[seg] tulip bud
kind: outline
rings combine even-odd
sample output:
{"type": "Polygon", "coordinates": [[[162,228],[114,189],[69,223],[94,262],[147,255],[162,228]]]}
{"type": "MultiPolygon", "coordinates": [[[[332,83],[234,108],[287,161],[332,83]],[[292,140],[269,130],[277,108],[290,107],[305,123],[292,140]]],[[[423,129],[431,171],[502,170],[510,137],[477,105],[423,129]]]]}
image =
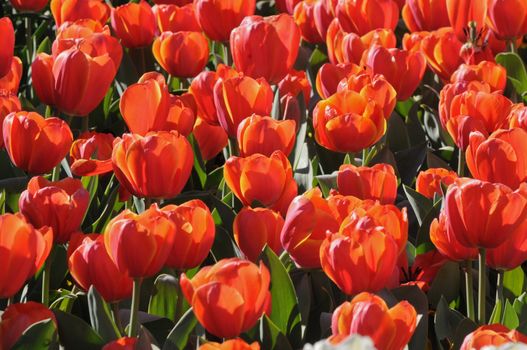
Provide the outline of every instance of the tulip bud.
{"type": "Polygon", "coordinates": [[[146,1],[142,0],[138,3],[133,3],[133,2],[113,8],[111,12],[111,25],[117,37],[121,39],[122,45],[129,48],[133,48],[149,46],[154,38],[155,31],[156,27],[154,14],[149,4],[146,1]]]}

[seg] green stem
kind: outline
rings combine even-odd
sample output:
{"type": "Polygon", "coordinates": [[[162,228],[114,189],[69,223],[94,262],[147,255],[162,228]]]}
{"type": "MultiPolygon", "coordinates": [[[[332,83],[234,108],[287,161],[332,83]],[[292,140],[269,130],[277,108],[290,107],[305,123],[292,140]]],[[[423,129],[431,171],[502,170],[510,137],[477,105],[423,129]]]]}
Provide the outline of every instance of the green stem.
{"type": "Polygon", "coordinates": [[[517,50],[515,40],[509,40],[507,44],[508,48],[511,53],[517,53],[517,50]]]}
{"type": "Polygon", "coordinates": [[[486,316],[485,312],[486,306],[486,252],[485,248],[479,248],[479,264],[478,287],[478,320],[480,324],[486,324],[486,316]]]}
{"type": "Polygon", "coordinates": [[[33,41],[32,34],[32,17],[27,16],[29,17],[25,17],[26,37],[26,46],[28,54],[28,57],[30,64],[33,60],[33,46],[32,39],[33,41]]]}
{"type": "Polygon", "coordinates": [[[14,302],[14,296],[12,296],[8,298],[7,301],[7,306],[9,306],[13,304],[14,302]]]}
{"type": "Polygon", "coordinates": [[[52,182],[54,182],[59,181],[60,177],[61,168],[61,164],[59,161],[59,165],[58,163],[53,170],[52,175],[52,182]]]}
{"type": "Polygon", "coordinates": [[[472,263],[469,259],[465,263],[465,279],[466,299],[466,303],[467,317],[473,321],[475,321],[475,317],[473,289],[473,280],[472,263]]]}
{"type": "Polygon", "coordinates": [[[42,304],[46,306],[47,308],[49,305],[49,291],[50,287],[51,265],[51,259],[49,256],[44,265],[44,269],[42,273],[42,304]]]}
{"type": "Polygon", "coordinates": [[[179,276],[181,275],[180,271],[176,271],[176,277],[178,282],[177,285],[177,299],[175,313],[175,318],[176,322],[180,319],[183,314],[184,297],[183,294],[182,290],[180,286],[179,276]]]}
{"type": "Polygon", "coordinates": [[[239,153],[237,141],[235,138],[229,138],[228,145],[229,152],[229,156],[237,156],[239,153]]]}
{"type": "Polygon", "coordinates": [[[229,66],[232,64],[232,60],[230,50],[228,45],[230,44],[228,43],[224,43],[222,44],[223,52],[223,61],[225,65],[229,66]]]}
{"type": "Polygon", "coordinates": [[[459,177],[463,177],[465,173],[465,155],[464,151],[460,148],[459,147],[458,154],[458,173],[459,177]]]}
{"type": "Polygon", "coordinates": [[[121,320],[119,316],[119,304],[118,302],[115,302],[111,303],[111,310],[114,321],[120,333],[120,335],[123,335],[124,333],[121,320]]]}
{"type": "Polygon", "coordinates": [[[138,317],[139,306],[140,296],[140,290],[142,281],[141,278],[134,278],[133,284],[133,288],[132,301],[130,313],[130,319],[128,327],[128,337],[137,337],[139,328],[138,317]]]}
{"type": "Polygon", "coordinates": [[[362,155],[362,166],[367,166],[367,160],[368,150],[366,147],[364,150],[363,148],[362,155]]]}
{"type": "Polygon", "coordinates": [[[498,270],[497,277],[497,286],[496,291],[497,289],[496,296],[496,304],[500,303],[501,305],[500,311],[499,320],[501,320],[503,312],[505,306],[504,289],[504,271],[502,270],[498,270]]]}

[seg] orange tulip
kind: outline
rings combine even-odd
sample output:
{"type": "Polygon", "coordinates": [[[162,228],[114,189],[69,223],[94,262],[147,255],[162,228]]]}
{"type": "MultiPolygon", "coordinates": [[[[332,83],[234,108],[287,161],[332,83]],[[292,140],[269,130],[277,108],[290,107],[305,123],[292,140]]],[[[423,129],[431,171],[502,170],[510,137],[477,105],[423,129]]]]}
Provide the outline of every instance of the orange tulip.
{"type": "Polygon", "coordinates": [[[94,176],[107,173],[113,171],[112,167],[111,156],[113,148],[114,136],[110,134],[99,133],[95,132],[86,132],[79,136],[77,140],[73,142],[70,151],[71,169],[72,173],[78,176],[94,176]]]}
{"type": "Polygon", "coordinates": [[[84,189],[81,180],[70,178],[66,178],[56,182],[51,182],[41,176],[37,176],[32,178],[29,182],[27,188],[21,195],[19,201],[20,212],[26,217],[31,224],[37,228],[48,226],[53,229],[53,238],[55,243],[60,244],[67,243],[74,232],[79,231],[90,201],[90,195],[88,191],[84,189]]]}
{"type": "Polygon", "coordinates": [[[365,72],[362,68],[357,65],[353,64],[335,64],[327,63],[322,65],[317,74],[316,81],[316,89],[318,93],[321,98],[326,99],[337,92],[338,85],[342,80],[352,74],[358,74],[365,72]]]}
{"type": "Polygon", "coordinates": [[[520,0],[511,0],[507,1],[489,0],[487,5],[488,7],[487,22],[492,31],[495,33],[498,39],[511,41],[524,36],[527,32],[527,2],[520,0]]]}
{"type": "Polygon", "coordinates": [[[382,74],[390,84],[394,87],[397,92],[397,99],[400,101],[410,98],[420,83],[426,69],[426,64],[424,56],[419,52],[410,52],[403,50],[395,49],[387,49],[380,46],[374,46],[368,52],[367,56],[364,58],[366,66],[370,68],[373,74],[382,74]]]}
{"type": "Polygon", "coordinates": [[[417,323],[417,315],[416,311],[412,305],[406,301],[402,301],[389,308],[383,299],[373,294],[367,293],[361,293],[353,298],[351,302],[346,302],[340,305],[333,313],[331,327],[334,338],[344,337],[353,334],[357,334],[371,337],[377,350],[402,350],[410,340],[415,330],[417,323]]]}
{"type": "Polygon", "coordinates": [[[406,25],[410,32],[426,31],[430,31],[449,26],[449,22],[446,3],[446,0],[408,0],[402,9],[402,17],[406,25]]]}
{"type": "MultiPolygon", "coordinates": [[[[352,212],[354,210],[364,205],[366,207],[370,206],[375,201],[370,201],[362,200],[356,197],[352,196],[345,196],[340,194],[336,191],[331,191],[330,195],[327,199],[328,204],[331,211],[339,226],[344,222],[352,212]]],[[[337,230],[331,231],[333,232],[339,231],[337,230]]]]}
{"type": "Polygon", "coordinates": [[[373,145],[383,136],[386,130],[386,120],[383,112],[384,106],[377,104],[368,93],[358,93],[354,91],[346,90],[341,90],[328,98],[317,103],[313,113],[313,127],[315,130],[315,140],[322,146],[330,150],[344,153],[353,152],[357,152],[373,145]]]}
{"type": "Polygon", "coordinates": [[[255,154],[244,158],[232,156],[225,162],[224,171],[225,182],[233,192],[241,201],[243,205],[250,206],[256,201],[271,209],[285,214],[290,203],[297,194],[297,185],[294,179],[291,166],[286,156],[280,151],[275,151],[269,157],[259,154],[255,154]]]}
{"type": "Polygon", "coordinates": [[[309,104],[312,88],[305,71],[291,70],[278,84],[279,94],[281,98],[288,94],[295,98],[300,95],[303,97],[305,105],[308,106],[309,104]]]}
{"type": "Polygon", "coordinates": [[[254,16],[247,17],[241,22],[240,26],[232,30],[230,38],[230,45],[234,63],[238,70],[251,77],[256,78],[264,78],[271,84],[276,84],[285,77],[292,68],[296,60],[300,44],[301,34],[299,29],[291,16],[283,14],[268,17],[254,16]]]}
{"type": "Polygon", "coordinates": [[[196,11],[196,16],[204,32],[210,39],[223,42],[228,41],[232,30],[238,26],[246,16],[250,16],[254,14],[256,4],[256,0],[195,0],[194,3],[196,11]],[[219,17],[222,21],[218,21],[219,17]]]}
{"type": "Polygon", "coordinates": [[[68,267],[71,274],[75,281],[83,290],[88,291],[92,285],[100,294],[105,301],[110,303],[129,298],[132,293],[132,279],[127,275],[119,271],[105,249],[104,240],[104,236],[99,234],[77,234],[72,236],[70,244],[68,247],[68,267]]]}
{"type": "Polygon", "coordinates": [[[448,228],[461,244],[470,248],[496,248],[508,238],[525,219],[527,200],[524,196],[513,191],[505,185],[485,182],[478,180],[467,180],[451,185],[445,198],[444,205],[445,215],[447,216],[448,228]],[[474,220],[474,218],[485,218],[480,220],[474,220]]]}
{"type": "Polygon", "coordinates": [[[180,193],[189,178],[193,165],[193,155],[192,148],[186,138],[175,131],[167,132],[162,131],[148,133],[144,137],[136,134],[125,134],[120,138],[116,138],[112,155],[112,163],[115,174],[121,185],[125,187],[129,192],[137,196],[153,198],[171,198],[180,193]]]}
{"type": "Polygon", "coordinates": [[[124,46],[130,48],[149,46],[154,38],[156,27],[155,17],[151,7],[146,1],[142,0],[138,3],[128,3],[112,9],[111,14],[111,25],[116,35],[121,41],[124,46]]]}
{"type": "Polygon", "coordinates": [[[185,105],[185,102],[178,96],[170,94],[164,78],[160,73],[154,72],[144,73],[137,84],[130,85],[125,91],[121,97],[120,104],[120,111],[130,131],[130,132],[144,136],[151,131],[168,131],[175,130],[186,136],[190,134],[193,128],[195,118],[193,110],[185,105]]]}
{"type": "Polygon", "coordinates": [[[19,11],[40,12],[45,8],[48,3],[49,0],[10,0],[12,6],[19,11]]]}
{"type": "Polygon", "coordinates": [[[236,216],[233,225],[233,231],[235,240],[240,249],[247,258],[254,262],[257,260],[264,246],[267,245],[278,255],[280,255],[282,248],[280,240],[280,234],[284,224],[284,220],[280,214],[272,210],[264,208],[256,208],[244,207],[236,216]]]}
{"type": "Polygon", "coordinates": [[[295,6],[293,14],[295,21],[301,32],[303,39],[308,42],[317,44],[324,43],[325,41],[327,29],[333,17],[331,13],[326,0],[305,0],[300,2],[295,6]]]}
{"type": "Polygon", "coordinates": [[[405,33],[402,40],[402,45],[403,49],[412,52],[420,51],[421,49],[421,41],[431,33],[427,31],[420,31],[422,32],[405,33]]]}
{"type": "Polygon", "coordinates": [[[449,81],[452,75],[464,61],[460,54],[463,43],[459,40],[454,32],[451,28],[442,28],[433,32],[432,32],[421,41],[421,50],[424,54],[429,67],[445,82],[449,81]]]}
{"type": "Polygon", "coordinates": [[[3,120],[3,139],[5,147],[11,160],[15,165],[31,174],[42,174],[51,171],[65,157],[69,150],[72,143],[73,137],[70,129],[67,123],[60,119],[56,118],[49,118],[45,119],[35,112],[26,112],[22,111],[10,114],[3,120]]]}
{"type": "Polygon", "coordinates": [[[496,248],[487,250],[486,258],[486,262],[489,267],[498,270],[511,270],[523,264],[527,259],[527,237],[526,224],[524,221],[504,242],[496,248]]]}
{"type": "Polygon", "coordinates": [[[269,291],[270,279],[270,273],[262,261],[259,266],[251,262],[235,258],[221,260],[214,265],[202,268],[191,280],[185,274],[181,275],[180,282],[181,288],[186,299],[192,306],[194,314],[203,327],[215,336],[226,338],[233,338],[253,327],[264,312],[269,315],[271,307],[271,295],[269,291]]]}
{"type": "Polygon", "coordinates": [[[152,48],[154,56],[163,69],[171,75],[178,77],[185,78],[195,77],[204,69],[209,57],[209,49],[207,40],[205,36],[199,32],[183,31],[174,33],[170,32],[164,32],[158,37],[155,40],[152,48]]]}
{"type": "Polygon", "coordinates": [[[241,157],[246,157],[258,153],[262,154],[268,157],[275,151],[282,151],[286,156],[290,154],[295,144],[296,132],[295,128],[296,124],[294,120],[286,120],[280,121],[267,117],[263,117],[256,114],[244,119],[239,125],[237,138],[241,157]]]}
{"type": "Polygon", "coordinates": [[[193,31],[200,32],[201,28],[196,18],[195,9],[194,5],[191,3],[180,7],[176,5],[155,5],[152,9],[155,15],[158,29],[160,33],[167,31],[173,32],[186,31],[193,31]]]}
{"type": "Polygon", "coordinates": [[[125,210],[111,220],[106,227],[104,234],[104,244],[108,254],[117,267],[120,273],[128,275],[133,278],[140,278],[149,277],[159,272],[166,262],[173,248],[176,231],[176,226],[166,213],[158,208],[156,203],[139,215],[129,210],[125,210]]]}
{"type": "Polygon", "coordinates": [[[273,99],[273,92],[269,84],[263,78],[255,79],[246,76],[240,75],[231,78],[219,79],[214,86],[214,102],[219,123],[231,138],[235,138],[239,125],[243,119],[253,114],[265,115],[269,115],[272,109],[273,99]]]}
{"type": "Polygon", "coordinates": [[[507,72],[504,67],[496,63],[489,61],[483,61],[476,65],[469,65],[463,64],[450,76],[450,83],[463,82],[467,83],[473,81],[478,81],[488,83],[490,86],[492,91],[505,90],[507,79],[507,72]]]}
{"type": "Polygon", "coordinates": [[[193,0],[153,0],[154,3],[159,5],[159,4],[163,5],[164,4],[175,5],[180,6],[184,6],[193,2],[193,0]]]}
{"type": "Polygon", "coordinates": [[[380,28],[395,29],[399,16],[399,8],[396,2],[391,0],[341,0],[336,7],[336,16],[339,20],[343,28],[347,32],[353,32],[359,35],[363,35],[372,30],[380,28]]]}
{"type": "Polygon", "coordinates": [[[447,11],[450,24],[459,40],[465,41],[469,23],[474,22],[477,24],[476,31],[480,33],[485,24],[485,18],[487,14],[487,1],[461,0],[446,0],[447,11]]]}
{"type": "Polygon", "coordinates": [[[337,232],[339,228],[339,223],[329,205],[328,201],[322,197],[322,193],[317,186],[294,199],[288,209],[283,228],[281,232],[281,242],[283,246],[297,266],[305,268],[321,268],[319,255],[320,247],[325,238],[327,232],[337,232]]]}
{"type": "Polygon", "coordinates": [[[122,337],[105,345],[102,349],[103,350],[134,350],[136,349],[136,345],[139,339],[135,337],[122,337]]]}
{"type": "Polygon", "coordinates": [[[491,325],[485,325],[480,327],[466,336],[461,346],[460,350],[480,350],[488,346],[498,346],[512,342],[517,343],[527,343],[527,336],[526,336],[515,330],[511,330],[500,324],[493,324],[491,325]]]}
{"type": "Polygon", "coordinates": [[[222,151],[222,149],[226,147],[228,143],[228,136],[222,127],[210,124],[201,118],[197,118],[193,131],[193,134],[197,142],[202,158],[207,161],[212,159],[222,151]]]}
{"type": "MultiPolygon", "coordinates": [[[[3,135],[3,130],[2,126],[3,122],[7,115],[13,112],[17,112],[21,110],[21,104],[19,100],[16,95],[12,94],[6,90],[0,90],[0,136],[3,135]]],[[[2,147],[4,143],[3,142],[3,137],[0,137],[0,147],[2,147]]]]}
{"type": "Polygon", "coordinates": [[[478,252],[476,248],[468,248],[462,245],[457,238],[452,232],[448,222],[448,218],[445,214],[445,212],[441,212],[439,218],[433,220],[430,226],[430,237],[431,241],[440,253],[451,260],[456,261],[475,260],[478,256],[478,252]]]}
{"type": "Polygon", "coordinates": [[[345,234],[337,233],[329,235],[322,243],[320,247],[320,260],[321,266],[326,275],[347,295],[353,295],[364,291],[375,292],[385,288],[391,288],[396,286],[398,281],[398,271],[397,262],[399,253],[396,242],[390,235],[386,234],[383,227],[375,227],[372,221],[365,221],[364,224],[347,229],[345,234]]]}
{"type": "Polygon", "coordinates": [[[215,232],[215,227],[214,220],[207,206],[201,200],[192,200],[178,206],[174,205],[170,205],[166,206],[161,209],[175,225],[176,230],[173,247],[165,266],[180,270],[187,270],[195,267],[201,264],[207,256],[214,242],[215,232]]]}
{"type": "Polygon", "coordinates": [[[509,128],[521,127],[522,128],[526,130],[527,130],[527,106],[526,106],[522,103],[517,103],[519,104],[514,104],[508,117],[509,121],[509,128]]]}
{"type": "Polygon", "coordinates": [[[73,22],[79,19],[89,18],[97,21],[104,25],[110,16],[110,7],[102,0],[51,0],[50,7],[53,16],[58,27],[63,23],[69,21],[73,22]]]}
{"type": "Polygon", "coordinates": [[[453,183],[458,176],[456,172],[442,168],[430,168],[426,170],[419,172],[416,181],[416,191],[428,198],[433,199],[435,194],[441,195],[443,194],[442,185],[448,186],[453,183]]]}
{"type": "Polygon", "coordinates": [[[232,339],[226,341],[222,343],[209,342],[204,344],[200,346],[199,350],[260,350],[260,346],[256,341],[251,344],[247,343],[241,339],[232,339]]]}
{"type": "Polygon", "coordinates": [[[0,90],[5,90],[12,94],[17,94],[18,92],[20,82],[22,74],[22,62],[19,58],[15,56],[11,61],[10,69],[8,73],[4,76],[0,78],[0,90]]]}
{"type": "Polygon", "coordinates": [[[0,348],[5,349],[11,349],[30,326],[38,322],[50,319],[57,325],[57,322],[53,312],[42,304],[31,301],[30,302],[13,304],[7,307],[1,316],[0,329],[0,348]]]}
{"type": "Polygon", "coordinates": [[[12,62],[13,58],[15,39],[14,27],[11,21],[8,17],[0,18],[0,37],[2,38],[0,42],[0,78],[1,78],[8,74],[11,69],[12,62]]]}
{"type": "Polygon", "coordinates": [[[393,204],[397,196],[397,178],[394,170],[392,166],[388,164],[377,164],[371,167],[357,167],[350,164],[340,166],[337,178],[337,183],[339,192],[344,195],[351,195],[363,199],[371,199],[378,200],[384,204],[393,204]]]}
{"type": "Polygon", "coordinates": [[[360,36],[354,33],[348,33],[343,36],[341,46],[342,56],[341,61],[344,63],[348,63],[361,64],[363,57],[372,46],[377,45],[387,48],[396,48],[396,38],[394,32],[390,29],[377,29],[360,36]]]}

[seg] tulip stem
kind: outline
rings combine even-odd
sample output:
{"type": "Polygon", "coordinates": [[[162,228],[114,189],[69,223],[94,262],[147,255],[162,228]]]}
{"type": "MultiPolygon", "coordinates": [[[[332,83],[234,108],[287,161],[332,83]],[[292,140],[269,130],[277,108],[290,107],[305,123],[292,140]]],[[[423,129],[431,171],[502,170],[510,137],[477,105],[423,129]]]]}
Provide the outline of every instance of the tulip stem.
{"type": "Polygon", "coordinates": [[[474,299],[473,286],[473,275],[472,264],[470,260],[465,261],[465,279],[466,299],[466,303],[467,317],[473,321],[475,321],[474,299]]]}
{"type": "Polygon", "coordinates": [[[8,298],[7,301],[7,306],[9,306],[13,304],[14,302],[14,297],[12,296],[8,298]]]}
{"type": "Polygon", "coordinates": [[[464,151],[460,148],[459,147],[458,154],[458,173],[459,177],[463,177],[465,172],[465,155],[464,151]]]}
{"type": "Polygon", "coordinates": [[[480,324],[486,324],[486,317],[485,313],[486,305],[486,252],[485,248],[479,248],[479,264],[478,287],[478,293],[479,291],[478,300],[478,319],[480,324]]]}
{"type": "Polygon", "coordinates": [[[225,65],[230,66],[232,61],[230,52],[228,44],[223,43],[222,45],[223,51],[223,61],[225,65]]]}
{"type": "Polygon", "coordinates": [[[138,332],[139,327],[138,318],[139,305],[140,297],[140,290],[142,281],[141,278],[134,278],[133,284],[133,288],[132,301],[130,313],[130,319],[128,327],[128,337],[138,337],[138,332]]]}
{"type": "Polygon", "coordinates": [[[111,304],[111,310],[114,320],[115,323],[119,331],[120,335],[122,335],[124,334],[121,320],[119,316],[119,304],[118,302],[114,302],[112,303],[111,304]]]}
{"type": "Polygon", "coordinates": [[[505,306],[504,289],[504,271],[502,270],[498,270],[497,273],[497,277],[496,306],[498,303],[498,301],[501,305],[499,317],[499,320],[501,320],[503,312],[505,306]]]}
{"type": "Polygon", "coordinates": [[[237,140],[234,138],[229,138],[228,145],[229,152],[229,156],[237,156],[238,154],[238,149],[237,140]]]}
{"type": "Polygon", "coordinates": [[[44,265],[44,268],[42,274],[42,304],[46,306],[47,308],[49,305],[49,291],[50,287],[51,265],[51,259],[49,256],[44,265]]]}
{"type": "Polygon", "coordinates": [[[60,177],[61,168],[61,164],[59,161],[59,165],[58,163],[53,170],[52,175],[52,182],[54,182],[59,181],[60,177]]]}
{"type": "Polygon", "coordinates": [[[177,299],[175,313],[175,320],[176,322],[180,319],[183,314],[183,306],[184,298],[182,290],[179,281],[180,283],[180,277],[178,277],[182,274],[178,271],[176,272],[177,284],[177,299]]]}
{"type": "Polygon", "coordinates": [[[508,40],[508,48],[511,53],[517,53],[516,44],[514,40],[510,40],[509,42],[508,40]]]}

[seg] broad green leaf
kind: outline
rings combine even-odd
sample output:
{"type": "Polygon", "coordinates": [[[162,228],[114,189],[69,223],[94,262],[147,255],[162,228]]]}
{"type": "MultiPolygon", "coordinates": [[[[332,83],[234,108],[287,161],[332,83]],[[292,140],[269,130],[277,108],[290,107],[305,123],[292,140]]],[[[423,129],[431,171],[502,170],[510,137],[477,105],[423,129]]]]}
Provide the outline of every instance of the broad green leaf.
{"type": "Polygon", "coordinates": [[[148,308],[148,313],[151,314],[167,318],[175,322],[175,315],[178,296],[178,281],[174,276],[166,274],[161,274],[155,280],[148,308]]]}
{"type": "Polygon", "coordinates": [[[57,329],[54,321],[50,319],[46,319],[35,323],[26,329],[11,349],[14,350],[58,350],[59,348],[57,329]]]}
{"type": "Polygon", "coordinates": [[[53,311],[57,320],[58,324],[59,340],[60,338],[61,343],[66,349],[87,350],[99,350],[105,343],[103,339],[84,321],[76,316],[55,309],[53,311]]]}
{"type": "Polygon", "coordinates": [[[521,58],[518,54],[510,52],[506,52],[496,55],[496,62],[505,67],[507,71],[507,75],[509,80],[514,87],[517,93],[521,95],[527,90],[527,72],[524,64],[521,58]]]}
{"type": "Polygon", "coordinates": [[[465,318],[462,314],[457,311],[450,308],[447,302],[444,297],[441,297],[436,309],[434,320],[434,327],[436,335],[439,340],[448,339],[453,339],[457,328],[460,322],[465,318]]]}
{"type": "Polygon", "coordinates": [[[192,309],[189,309],[182,317],[169,334],[161,350],[181,350],[185,349],[189,339],[193,331],[197,324],[197,319],[196,319],[192,309]]]}
{"type": "Polygon", "coordinates": [[[489,320],[489,324],[501,323],[502,309],[503,309],[501,300],[497,300],[497,301],[494,307],[489,320]]]}
{"type": "Polygon", "coordinates": [[[309,60],[309,65],[312,67],[319,65],[327,61],[328,57],[321,51],[317,48],[312,52],[312,53],[309,60]]]}
{"type": "Polygon", "coordinates": [[[458,297],[461,281],[461,276],[458,263],[449,261],[440,269],[433,281],[428,292],[428,298],[431,305],[437,305],[442,297],[444,297],[448,303],[458,297]]]}
{"type": "Polygon", "coordinates": [[[278,326],[274,324],[270,318],[266,314],[261,318],[260,329],[260,339],[262,344],[262,348],[272,350],[293,350],[293,349],[287,338],[284,333],[280,330],[278,326]]]}
{"type": "Polygon", "coordinates": [[[91,286],[87,295],[90,319],[91,324],[94,330],[107,342],[112,341],[121,337],[121,335],[111,316],[110,310],[107,304],[93,286],[91,286]]]}
{"type": "Polygon", "coordinates": [[[506,271],[504,274],[504,293],[511,293],[514,298],[518,297],[522,294],[524,290],[525,280],[525,274],[521,266],[520,266],[512,270],[506,271]]]}
{"type": "Polygon", "coordinates": [[[421,254],[425,253],[430,250],[434,247],[430,239],[430,226],[433,220],[438,217],[441,209],[442,201],[438,201],[427,214],[423,220],[417,233],[416,243],[415,245],[417,249],[417,254],[421,254]]]}
{"type": "Polygon", "coordinates": [[[520,324],[518,316],[510,302],[506,299],[503,315],[501,322],[504,325],[510,329],[516,329],[519,325],[520,324]]]}
{"type": "Polygon", "coordinates": [[[428,198],[424,196],[410,187],[403,184],[403,188],[409,202],[415,214],[420,225],[422,225],[423,221],[426,217],[433,207],[432,201],[428,198]]]}

